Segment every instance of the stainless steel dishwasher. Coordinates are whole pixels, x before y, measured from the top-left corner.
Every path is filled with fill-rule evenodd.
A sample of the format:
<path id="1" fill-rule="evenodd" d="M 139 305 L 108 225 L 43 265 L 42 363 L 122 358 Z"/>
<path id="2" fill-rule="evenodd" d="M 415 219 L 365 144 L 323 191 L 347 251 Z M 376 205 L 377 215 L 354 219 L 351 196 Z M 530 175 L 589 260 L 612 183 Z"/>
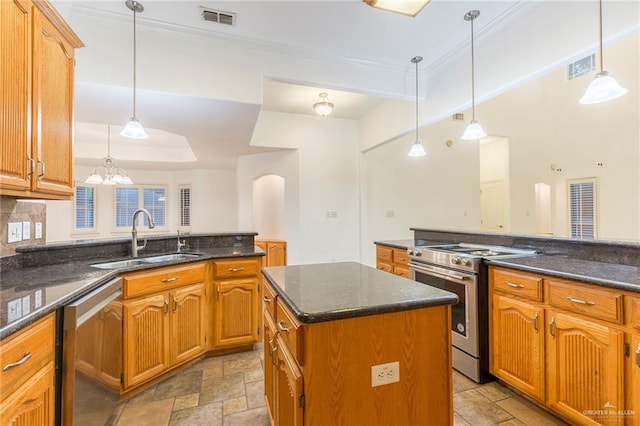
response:
<path id="1" fill-rule="evenodd" d="M 62 387 L 61 391 L 62 425 L 100 424 L 109 425 L 115 423 L 114 412 L 120 396 L 122 365 L 122 278 L 115 278 L 100 286 L 88 294 L 64 307 L 63 313 L 62 366 Z"/>

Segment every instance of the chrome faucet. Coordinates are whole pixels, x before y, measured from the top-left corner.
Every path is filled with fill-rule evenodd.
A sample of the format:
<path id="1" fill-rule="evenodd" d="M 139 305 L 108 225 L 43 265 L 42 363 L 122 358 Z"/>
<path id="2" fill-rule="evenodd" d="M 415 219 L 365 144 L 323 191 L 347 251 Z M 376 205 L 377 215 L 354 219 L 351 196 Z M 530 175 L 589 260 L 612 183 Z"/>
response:
<path id="1" fill-rule="evenodd" d="M 143 250 L 146 246 L 146 239 L 142 246 L 137 246 L 137 229 L 136 225 L 137 221 L 137 217 L 140 212 L 145 214 L 149 222 L 149 229 L 153 229 L 155 226 L 154 222 L 149 212 L 145 208 L 140 208 L 135 211 L 133 215 L 132 222 L 132 228 L 131 257 L 138 257 L 138 250 Z"/>
<path id="2" fill-rule="evenodd" d="M 184 239 L 181 242 L 180 237 L 180 231 L 178 228 L 177 233 L 177 252 L 180 253 L 182 247 L 186 246 L 186 243 Z"/>

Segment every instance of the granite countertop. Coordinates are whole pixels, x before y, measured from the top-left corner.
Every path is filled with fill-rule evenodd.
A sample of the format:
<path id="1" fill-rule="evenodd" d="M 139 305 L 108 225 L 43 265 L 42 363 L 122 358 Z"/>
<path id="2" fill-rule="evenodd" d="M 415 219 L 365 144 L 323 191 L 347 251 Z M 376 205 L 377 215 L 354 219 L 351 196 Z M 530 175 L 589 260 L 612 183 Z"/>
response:
<path id="1" fill-rule="evenodd" d="M 383 245 L 401 249 L 407 249 L 415 246 L 415 243 L 413 239 L 406 239 L 402 240 L 394 240 L 378 241 L 374 241 L 374 244 L 379 245 Z"/>
<path id="2" fill-rule="evenodd" d="M 391 274 L 354 262 L 272 267 L 263 268 L 264 275 L 302 323 L 312 323 L 436 306 L 457 303 L 458 299 L 455 294 Z"/>
<path id="3" fill-rule="evenodd" d="M 119 269 L 99 269 L 89 265 L 122 259 L 82 260 L 50 265 L 29 267 L 2 271 L 0 286 L 0 340 L 5 338 L 49 313 L 54 311 L 103 284 L 111 278 L 121 273 L 219 258 L 262 256 L 266 253 L 259 248 L 251 245 L 251 247 L 212 247 L 198 250 L 198 257 L 187 259 L 145 264 Z"/>
<path id="4" fill-rule="evenodd" d="M 502 266 L 525 271 L 532 272 L 599 285 L 606 287 L 635 292 L 640 292 L 640 267 L 628 265 L 610 263 L 579 259 L 563 255 L 539 255 L 539 256 L 505 259 L 485 260 L 490 265 Z"/>

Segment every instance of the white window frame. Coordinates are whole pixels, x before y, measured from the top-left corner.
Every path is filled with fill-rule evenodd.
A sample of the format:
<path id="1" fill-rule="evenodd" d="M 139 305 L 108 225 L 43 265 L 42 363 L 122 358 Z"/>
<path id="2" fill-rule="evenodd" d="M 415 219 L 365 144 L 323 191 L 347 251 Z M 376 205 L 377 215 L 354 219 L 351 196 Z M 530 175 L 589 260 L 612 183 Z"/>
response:
<path id="1" fill-rule="evenodd" d="M 190 184 L 183 184 L 178 186 L 178 206 L 179 218 L 178 229 L 181 231 L 190 232 L 192 223 L 193 201 L 193 193 L 192 188 Z M 182 190 L 188 190 L 189 194 L 189 199 L 188 214 L 189 224 L 184 226 L 183 220 L 185 213 L 183 203 Z"/>
<path id="2" fill-rule="evenodd" d="M 567 181 L 567 198 L 568 218 L 569 234 L 570 238 L 594 240 L 598 238 L 598 197 L 597 192 L 598 190 L 597 177 L 589 177 L 591 178 L 569 179 Z M 582 220 L 580 220 L 578 224 L 573 222 L 572 211 L 572 199 L 571 190 L 573 185 L 581 185 L 584 184 L 592 184 L 593 186 L 592 198 L 593 204 L 593 236 L 589 235 L 585 237 L 582 231 Z M 580 227 L 579 235 L 574 235 L 573 230 L 575 224 Z"/>
<path id="3" fill-rule="evenodd" d="M 98 199 L 97 188 L 93 185 L 89 185 L 82 182 L 76 182 L 74 190 L 73 209 L 73 214 L 72 218 L 73 224 L 72 228 L 73 230 L 72 235 L 80 234 L 84 235 L 91 234 L 97 234 L 97 209 Z M 77 216 L 78 212 L 77 205 L 77 199 L 78 201 L 77 192 L 78 188 L 87 188 L 92 189 L 93 193 L 93 227 L 89 228 L 77 228 Z"/>
<path id="4" fill-rule="evenodd" d="M 168 231 L 168 205 L 169 205 L 167 185 L 159 184 L 144 184 L 140 185 L 128 185 L 120 187 L 129 189 L 136 188 L 138 191 L 138 208 L 144 208 L 144 189 L 163 189 L 165 196 L 164 207 L 165 225 L 156 224 L 153 230 L 144 225 L 144 220 L 143 215 L 139 215 L 138 218 L 137 230 L 141 233 L 154 233 Z M 113 214 L 112 225 L 115 233 L 129 233 L 131 230 L 131 226 L 117 226 L 117 187 L 114 187 L 113 192 Z"/>

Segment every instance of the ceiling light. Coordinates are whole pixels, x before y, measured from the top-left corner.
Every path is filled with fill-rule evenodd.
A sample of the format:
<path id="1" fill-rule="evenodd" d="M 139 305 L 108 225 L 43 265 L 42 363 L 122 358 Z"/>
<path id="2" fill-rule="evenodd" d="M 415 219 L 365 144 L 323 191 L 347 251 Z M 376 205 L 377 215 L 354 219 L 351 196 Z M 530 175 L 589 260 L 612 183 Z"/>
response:
<path id="1" fill-rule="evenodd" d="M 92 174 L 84 182 L 88 184 L 103 184 L 107 185 L 126 184 L 132 184 L 133 182 L 123 169 L 119 168 L 115 163 L 113 158 L 110 155 L 110 127 L 108 124 L 108 155 L 102 159 L 102 165 L 93 169 Z M 104 174 L 104 179 L 100 172 L 101 170 Z"/>
<path id="2" fill-rule="evenodd" d="M 414 17 L 429 3 L 429 0 L 363 0 L 364 2 L 373 7 L 409 16 Z"/>
<path id="3" fill-rule="evenodd" d="M 125 137 L 137 139 L 146 139 L 149 137 L 141 124 L 136 117 L 136 14 L 142 12 L 144 8 L 141 3 L 134 0 L 126 0 L 126 6 L 133 11 L 133 115 L 120 134 Z"/>
<path id="4" fill-rule="evenodd" d="M 416 136 L 415 141 L 412 146 L 407 156 L 414 157 L 422 157 L 427 155 L 426 151 L 423 146 L 419 140 L 418 135 L 418 63 L 422 61 L 423 57 L 418 56 L 411 58 L 411 62 L 415 64 L 416 70 L 416 80 L 415 103 L 415 132 Z"/>
<path id="5" fill-rule="evenodd" d="M 472 10 L 464 15 L 464 19 L 471 22 L 471 66 L 472 70 L 471 74 L 472 98 L 472 120 L 465 130 L 461 138 L 465 140 L 474 140 L 482 138 L 487 135 L 480 125 L 475 119 L 475 79 L 474 70 L 475 66 L 474 59 L 474 38 L 473 23 L 476 18 L 480 15 L 480 11 L 476 10 Z"/>
<path id="6" fill-rule="evenodd" d="M 318 95 L 319 96 L 318 100 L 313 105 L 313 109 L 318 115 L 325 116 L 329 115 L 332 111 L 334 107 L 334 104 L 328 101 L 328 94 L 323 92 Z"/>
<path id="7" fill-rule="evenodd" d="M 596 74 L 594 79 L 590 84 L 582 97 L 579 101 L 580 104 L 593 104 L 608 101 L 620 97 L 627 93 L 627 89 L 620 86 L 614 78 L 610 76 L 608 72 L 603 70 L 603 46 L 602 23 L 602 0 L 599 0 L 599 38 L 600 60 L 600 72 Z"/>

